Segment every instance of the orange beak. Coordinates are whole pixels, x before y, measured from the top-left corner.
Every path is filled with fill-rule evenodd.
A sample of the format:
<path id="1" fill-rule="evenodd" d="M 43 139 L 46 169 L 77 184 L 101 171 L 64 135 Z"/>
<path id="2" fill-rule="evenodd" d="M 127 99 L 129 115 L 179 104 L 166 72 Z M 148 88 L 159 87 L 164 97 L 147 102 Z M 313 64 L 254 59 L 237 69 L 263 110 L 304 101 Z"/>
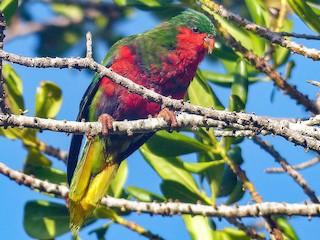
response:
<path id="1" fill-rule="evenodd" d="M 213 35 L 209 34 L 204 38 L 204 46 L 208 51 L 209 55 L 210 54 L 213 52 L 214 48 L 215 40 Z"/>

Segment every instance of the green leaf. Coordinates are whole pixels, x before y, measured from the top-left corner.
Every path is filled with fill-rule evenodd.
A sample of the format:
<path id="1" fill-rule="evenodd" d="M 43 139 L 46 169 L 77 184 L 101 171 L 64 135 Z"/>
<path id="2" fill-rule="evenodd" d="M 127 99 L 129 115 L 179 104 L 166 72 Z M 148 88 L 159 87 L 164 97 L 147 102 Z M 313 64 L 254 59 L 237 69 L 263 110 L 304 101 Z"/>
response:
<path id="1" fill-rule="evenodd" d="M 299 238 L 295 232 L 295 231 L 290 224 L 285 218 L 281 217 L 280 217 L 276 219 L 276 222 L 277 224 L 283 232 L 287 239 L 292 240 L 298 240 Z"/>
<path id="2" fill-rule="evenodd" d="M 54 26 L 50 25 L 46 27 L 43 31 L 39 32 L 38 37 L 39 35 L 39 43 L 37 46 L 37 51 L 38 55 L 45 56 L 50 56 L 54 57 L 62 55 L 68 50 L 76 45 L 76 43 L 84 36 L 82 24 L 74 24 L 67 27 L 61 26 Z"/>
<path id="3" fill-rule="evenodd" d="M 200 239 L 211 240 L 217 239 L 219 238 L 214 238 L 213 231 L 211 228 L 207 217 L 200 216 L 182 215 L 182 217 L 185 223 L 187 229 L 191 237 L 191 239 L 196 240 Z"/>
<path id="4" fill-rule="evenodd" d="M 3 67 L 2 71 L 5 83 L 5 89 L 7 93 L 7 98 L 8 102 L 6 104 L 9 106 L 11 113 L 17 114 L 21 114 L 21 110 L 24 110 L 24 106 L 23 91 L 23 85 L 21 79 L 16 72 L 11 66 L 11 65 L 5 63 L 4 65 L 3 63 Z"/>
<path id="5" fill-rule="evenodd" d="M 51 166 L 51 161 L 42 154 L 37 148 L 32 147 L 28 148 L 28 154 L 25 163 L 24 173 L 29 173 L 29 172 L 32 167 L 39 166 Z"/>
<path id="6" fill-rule="evenodd" d="M 243 182 L 239 180 L 238 180 L 236 184 L 231 193 L 230 193 L 228 198 L 226 202 L 225 203 L 226 205 L 230 205 L 234 203 L 239 201 L 243 196 L 245 192 L 243 186 Z"/>
<path id="7" fill-rule="evenodd" d="M 60 88 L 54 83 L 49 81 L 48 82 L 42 81 L 40 87 L 37 88 L 36 97 L 36 115 L 37 117 L 50 118 L 55 118 L 55 117 L 59 110 L 62 103 L 62 92 Z"/>
<path id="8" fill-rule="evenodd" d="M 52 183 L 63 185 L 67 185 L 66 178 L 67 180 L 67 176 L 65 172 L 61 170 L 48 166 L 33 166 L 28 168 L 28 174 L 31 174 L 38 178 L 43 180 L 47 180 Z"/>
<path id="9" fill-rule="evenodd" d="M 275 45 L 274 48 L 273 60 L 276 67 L 280 66 L 286 63 L 291 54 L 289 49 L 282 47 L 278 45 Z M 292 31 L 293 23 L 287 18 L 283 20 L 283 24 L 280 29 L 280 31 L 290 32 Z"/>
<path id="10" fill-rule="evenodd" d="M 219 160 L 217 161 L 205 162 L 193 163 L 183 162 L 183 165 L 186 170 L 193 173 L 203 173 L 203 172 L 208 170 L 208 171 L 212 168 L 220 165 L 224 165 L 225 161 L 223 160 Z"/>
<path id="11" fill-rule="evenodd" d="M 216 195 L 220 187 L 224 166 L 224 164 L 219 164 L 210 169 L 203 172 L 203 175 L 207 181 L 210 187 L 211 193 L 211 200 L 214 204 L 215 203 Z M 205 153 L 198 153 L 198 162 L 202 163 L 203 162 L 211 162 L 220 161 L 221 157 L 209 152 Z"/>
<path id="12" fill-rule="evenodd" d="M 54 3 L 50 5 L 52 5 L 52 9 L 59 14 L 64 15 L 72 19 L 82 19 L 84 15 L 83 11 L 79 6 L 75 5 L 66 4 L 60 3 Z"/>
<path id="13" fill-rule="evenodd" d="M 218 110 L 224 110 L 224 108 L 222 104 L 212 90 L 208 83 L 207 83 L 200 70 L 197 70 L 196 75 L 190 85 L 188 89 L 187 96 L 191 103 L 199 106 L 208 107 L 213 107 Z"/>
<path id="14" fill-rule="evenodd" d="M 224 74 L 207 71 L 202 70 L 202 73 L 205 79 L 213 83 L 223 87 L 230 87 L 234 80 L 234 74 Z M 249 84 L 261 81 L 264 81 L 264 78 L 254 77 L 252 77 L 248 76 L 248 82 Z"/>
<path id="15" fill-rule="evenodd" d="M 200 142 L 193 138 L 187 136 L 183 134 L 177 132 L 169 133 L 165 131 L 159 131 L 144 144 L 145 149 L 154 154 L 159 156 L 166 157 L 173 157 L 190 153 L 204 151 L 210 151 L 211 147 L 204 144 Z"/>
<path id="16" fill-rule="evenodd" d="M 39 239 L 52 239 L 65 233 L 69 231 L 69 213 L 65 205 L 55 203 L 46 201 L 30 201 L 26 203 L 24 210 L 24 217 L 23 221 L 24 227 L 28 235 L 31 237 Z"/>
<path id="17" fill-rule="evenodd" d="M 144 7 L 154 8 L 157 7 L 162 7 L 168 4 L 173 2 L 173 0 L 114 0 L 114 2 L 120 6 L 127 6 Z"/>
<path id="18" fill-rule="evenodd" d="M 123 188 L 124 190 L 124 185 L 127 179 L 128 173 L 128 168 L 127 163 L 128 162 L 124 161 L 121 163 L 116 175 L 115 176 L 112 180 L 109 189 L 108 187 L 107 195 L 109 195 L 115 197 L 121 197 L 124 193 Z"/>
<path id="19" fill-rule="evenodd" d="M 320 24 L 319 17 L 308 4 L 307 4 L 305 0 L 288 0 L 288 2 L 293 11 L 310 27 L 313 31 L 320 33 Z"/>
<path id="20" fill-rule="evenodd" d="M 181 202 L 191 203 L 195 203 L 203 198 L 199 198 L 199 193 L 197 193 L 193 192 L 182 184 L 178 182 L 174 181 L 165 180 L 161 183 L 160 187 L 163 194 L 167 199 L 178 200 Z"/>
<path id="21" fill-rule="evenodd" d="M 128 186 L 126 189 L 127 193 L 132 196 L 139 201 L 148 202 L 158 201 L 161 202 L 165 201 L 165 198 L 157 194 L 151 192 L 144 189 L 138 188 L 139 187 Z"/>
<path id="22" fill-rule="evenodd" d="M 194 193 L 198 195 L 200 200 L 201 198 L 205 202 L 210 202 L 210 200 L 206 198 L 206 196 L 201 194 L 196 183 L 194 179 L 190 173 L 184 169 L 183 163 L 180 159 L 176 157 L 166 158 L 157 156 L 150 152 L 143 146 L 139 149 L 146 160 L 151 166 L 160 176 L 164 180 L 177 182 L 185 186 L 189 191 Z"/>
<path id="23" fill-rule="evenodd" d="M 237 61 L 235 70 L 234 79 L 231 89 L 231 94 L 237 96 L 241 101 L 244 106 L 246 105 L 248 92 L 248 74 L 247 70 L 246 63 L 243 59 L 241 59 Z M 234 111 L 235 111 L 235 109 L 231 110 Z"/>
<path id="24" fill-rule="evenodd" d="M 240 240 L 251 240 L 251 239 L 244 231 L 233 228 L 224 228 L 224 229 L 220 231 L 216 231 L 215 233 L 219 233 L 220 238 L 214 238 L 217 239 Z"/>
<path id="25" fill-rule="evenodd" d="M 5 21 L 9 22 L 11 18 L 14 14 L 15 13 L 18 6 L 18 0 L 1 0 L 0 5 L 0 11 L 3 12 L 5 20 Z"/>

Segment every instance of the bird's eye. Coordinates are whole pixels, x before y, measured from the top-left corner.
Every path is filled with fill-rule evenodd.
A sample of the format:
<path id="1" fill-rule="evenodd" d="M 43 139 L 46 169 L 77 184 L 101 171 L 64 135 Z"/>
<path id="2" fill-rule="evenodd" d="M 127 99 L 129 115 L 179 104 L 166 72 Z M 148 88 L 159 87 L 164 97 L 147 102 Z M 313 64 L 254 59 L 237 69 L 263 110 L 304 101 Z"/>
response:
<path id="1" fill-rule="evenodd" d="M 198 27 L 193 27 L 193 29 L 192 29 L 194 33 L 198 33 L 199 31 Z"/>

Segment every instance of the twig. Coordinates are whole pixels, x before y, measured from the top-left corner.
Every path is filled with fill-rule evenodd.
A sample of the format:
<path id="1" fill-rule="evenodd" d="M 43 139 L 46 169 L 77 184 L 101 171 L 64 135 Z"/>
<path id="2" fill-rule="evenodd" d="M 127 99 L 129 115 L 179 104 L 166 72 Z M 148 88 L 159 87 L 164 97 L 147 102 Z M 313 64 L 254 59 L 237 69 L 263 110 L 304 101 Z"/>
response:
<path id="1" fill-rule="evenodd" d="M 228 221 L 232 224 L 239 228 L 239 229 L 244 231 L 248 236 L 252 237 L 252 239 L 263 240 L 267 239 L 266 238 L 256 232 L 254 228 L 244 225 L 241 221 L 234 218 L 227 218 L 227 222 Z"/>
<path id="2" fill-rule="evenodd" d="M 320 87 L 320 82 L 316 81 L 307 80 L 305 81 L 315 86 Z"/>
<path id="3" fill-rule="evenodd" d="M 174 202 L 164 202 L 160 203 L 156 202 L 144 202 L 132 201 L 124 199 L 119 199 L 108 196 L 102 199 L 101 205 L 113 208 L 123 209 L 135 212 L 166 216 L 178 215 L 182 214 L 203 215 L 211 217 L 239 218 L 248 217 L 261 217 L 267 215 L 307 216 L 305 217 L 316 216 L 320 216 L 320 204 L 307 203 L 301 204 L 294 204 L 270 202 L 240 206 L 227 206 L 223 205 L 217 206 L 211 206 L 199 204 L 194 204 Z M 65 186 L 50 183 L 11 169 L 4 164 L 0 162 L 0 173 L 6 176 L 17 183 L 31 188 L 31 189 L 64 198 L 68 196 L 69 189 Z"/>
<path id="4" fill-rule="evenodd" d="M 304 191 L 309 197 L 313 203 L 320 203 L 314 192 L 308 185 L 306 181 L 301 174 L 300 174 L 294 169 L 292 167 L 274 148 L 273 146 L 266 141 L 258 137 L 253 137 L 253 141 L 272 156 L 274 157 L 274 158 L 281 166 L 293 179 Z"/>
<path id="5" fill-rule="evenodd" d="M 315 60 L 320 60 L 320 50 L 308 48 L 302 45 L 292 41 L 287 40 L 280 34 L 276 32 L 273 32 L 264 27 L 262 27 L 227 10 L 221 5 L 216 4 L 212 1 L 204 0 L 200 0 L 201 3 L 207 7 L 212 11 L 218 14 L 222 17 L 229 20 L 246 29 L 268 40 L 272 43 L 279 45 L 288 49 L 293 52 Z"/>
<path id="6" fill-rule="evenodd" d="M 308 161 L 301 163 L 302 164 L 293 165 L 292 168 L 296 170 L 301 170 L 312 166 L 320 162 L 320 156 L 318 156 Z M 286 171 L 282 168 L 268 168 L 264 171 L 270 173 L 282 173 Z"/>
<path id="7" fill-rule="evenodd" d="M 146 237 L 152 240 L 164 240 L 163 238 L 155 234 L 154 234 L 136 223 L 131 221 L 129 221 L 123 218 L 117 214 L 112 214 L 111 217 L 113 221 L 131 230 L 136 232 L 141 235 Z"/>
<path id="8" fill-rule="evenodd" d="M 286 36 L 290 37 L 301 38 L 309 40 L 320 40 L 320 35 L 316 35 L 302 34 L 295 33 L 283 32 L 278 32 L 278 34 L 280 34 L 282 36 Z"/>
<path id="9" fill-rule="evenodd" d="M 69 152 L 61 150 L 52 146 L 45 144 L 47 143 L 41 142 L 40 145 L 39 150 L 50 156 L 54 157 L 62 161 L 67 165 L 68 153 Z"/>
<path id="10" fill-rule="evenodd" d="M 286 94 L 297 101 L 297 103 L 302 105 L 309 111 L 316 115 L 319 113 L 319 110 L 315 104 L 308 97 L 297 90 L 295 86 L 290 85 L 286 80 L 281 77 L 279 73 L 275 71 L 273 67 L 262 58 L 259 57 L 252 52 L 248 50 L 244 47 L 238 42 L 228 33 L 224 31 L 224 35 L 227 40 L 227 44 L 234 48 L 235 50 L 239 52 L 255 67 L 262 72 L 268 75 L 275 85 L 282 89 L 284 94 Z"/>

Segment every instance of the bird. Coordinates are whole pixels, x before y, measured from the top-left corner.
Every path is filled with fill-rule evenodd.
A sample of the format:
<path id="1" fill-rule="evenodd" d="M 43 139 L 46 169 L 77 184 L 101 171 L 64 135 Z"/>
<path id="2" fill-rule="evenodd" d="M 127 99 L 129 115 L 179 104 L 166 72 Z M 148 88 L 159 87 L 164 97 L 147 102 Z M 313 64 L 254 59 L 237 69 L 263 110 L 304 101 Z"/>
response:
<path id="1" fill-rule="evenodd" d="M 68 159 L 67 176 L 70 189 L 68 198 L 70 217 L 70 230 L 78 232 L 86 220 L 92 213 L 106 193 L 111 181 L 121 162 L 129 156 L 149 139 L 154 133 L 135 133 L 131 135 L 107 135 L 108 130 L 112 129 L 112 121 L 144 119 L 150 117 L 162 117 L 174 127 L 177 125 L 175 112 L 167 108 L 163 108 L 157 103 L 151 102 L 139 95 L 129 91 L 124 87 L 117 84 L 107 77 L 100 77 L 96 74 L 81 100 L 77 121 L 87 121 L 94 122 L 99 121 L 102 125 L 102 135 L 96 136 L 88 136 L 81 151 L 83 135 L 72 135 Z M 169 96 L 175 99 L 183 99 L 200 63 L 204 58 L 207 52 L 211 53 L 214 48 L 216 32 L 215 26 L 206 15 L 194 10 L 186 10 L 176 16 L 148 31 L 121 39 L 112 46 L 101 63 L 116 73 L 163 96 Z"/>

